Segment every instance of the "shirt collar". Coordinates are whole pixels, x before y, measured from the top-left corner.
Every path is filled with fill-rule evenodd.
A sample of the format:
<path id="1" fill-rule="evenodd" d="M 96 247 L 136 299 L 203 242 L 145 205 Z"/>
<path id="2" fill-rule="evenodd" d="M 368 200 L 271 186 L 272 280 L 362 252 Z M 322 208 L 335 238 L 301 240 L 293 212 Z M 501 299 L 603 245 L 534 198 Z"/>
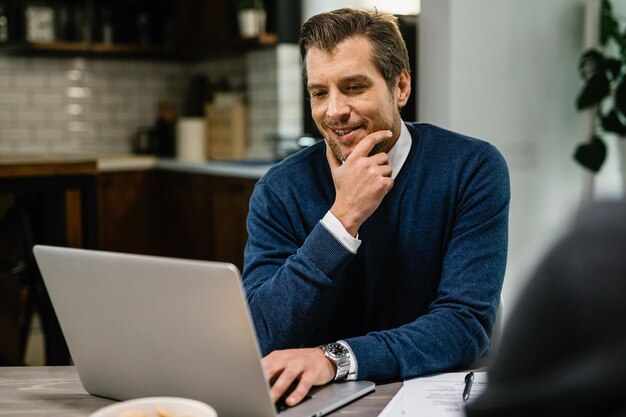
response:
<path id="1" fill-rule="evenodd" d="M 404 122 L 401 122 L 401 130 L 399 138 L 390 151 L 388 152 L 389 164 L 392 168 L 392 179 L 396 178 L 407 158 L 411 147 L 412 139 L 409 131 Z"/>

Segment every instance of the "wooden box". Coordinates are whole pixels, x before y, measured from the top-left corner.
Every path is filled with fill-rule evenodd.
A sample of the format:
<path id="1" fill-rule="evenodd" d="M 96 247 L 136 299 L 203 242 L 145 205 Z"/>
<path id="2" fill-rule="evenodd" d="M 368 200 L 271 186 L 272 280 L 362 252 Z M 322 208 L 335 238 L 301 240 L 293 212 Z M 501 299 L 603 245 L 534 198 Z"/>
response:
<path id="1" fill-rule="evenodd" d="M 236 98 L 227 100 L 217 100 L 213 103 L 207 104 L 205 109 L 206 117 L 206 131 L 207 138 L 206 155 L 207 159 L 218 160 L 240 160 L 245 158 L 248 144 L 248 134 L 247 107 L 242 98 Z"/>

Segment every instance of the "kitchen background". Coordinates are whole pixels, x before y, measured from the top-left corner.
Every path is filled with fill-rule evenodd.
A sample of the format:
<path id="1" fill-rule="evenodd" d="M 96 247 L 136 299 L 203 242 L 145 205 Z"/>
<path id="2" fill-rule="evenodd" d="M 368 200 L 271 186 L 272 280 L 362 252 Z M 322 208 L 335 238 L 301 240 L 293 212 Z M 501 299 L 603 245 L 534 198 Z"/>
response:
<path id="1" fill-rule="evenodd" d="M 241 267 L 248 199 L 255 182 L 272 163 L 309 144 L 311 126 L 302 84 L 297 38 L 301 21 L 314 13 L 335 8 L 339 5 L 288 0 L 243 1 L 167 0 L 0 0 L 0 161 L 31 154 L 54 156 L 70 154 L 97 159 L 96 193 L 97 197 L 98 248 L 105 250 L 232 262 Z M 35 301 L 40 314 L 29 314 L 33 291 L 16 281 L 4 293 L 7 308 L 0 308 L 0 362 L 39 364 L 66 363 L 67 356 L 63 343 L 50 312 Z M 379 8 L 401 15 L 415 64 L 417 3 L 412 1 Z M 262 4 L 263 16 L 254 18 L 248 33 L 239 17 L 240 10 Z M 0 216 L 23 200 L 19 194 L 0 192 Z M 28 204 L 28 216 L 39 219 L 44 201 L 36 200 Z M 14 342 L 22 337 L 30 319 L 34 321 L 25 348 Z M 33 227 L 36 242 L 45 241 L 46 227 Z M 417 98 L 414 94 L 408 118 L 415 119 Z M 363 1 L 346 6 L 371 7 L 373 2 Z M 71 210 L 71 202 L 64 202 L 60 211 Z M 81 246 L 80 240 L 72 243 L 69 236 L 66 244 Z M 227 162 L 216 168 L 214 158 Z M 141 159 L 130 157 L 130 153 L 141 153 Z M 0 245 L 11 241 L 0 235 Z M 68 217 L 67 233 L 70 237 L 71 222 Z M 245 164 L 231 163 L 242 158 Z"/>
<path id="2" fill-rule="evenodd" d="M 512 191 L 510 222 L 509 258 L 503 293 L 509 310 L 533 268 L 553 241 L 565 230 L 581 205 L 593 198 L 623 198 L 625 165 L 620 158 L 620 138 L 608 138 L 608 160 L 596 175 L 584 171 L 571 159 L 576 144 L 585 139 L 585 117 L 576 111 L 574 103 L 582 82 L 578 73 L 578 59 L 584 48 L 585 6 L 599 0 L 425 0 L 377 2 L 381 10 L 390 5 L 408 6 L 397 14 L 420 13 L 414 72 L 418 84 L 413 92 L 420 121 L 433 123 L 490 141 L 502 151 L 510 167 Z M 265 160 L 293 150 L 295 139 L 307 133 L 306 107 L 301 84 L 295 39 L 300 22 L 315 13 L 343 6 L 372 6 L 371 0 L 331 0 L 266 0 L 268 29 L 276 38 L 239 39 L 236 20 L 228 20 L 230 27 L 215 16 L 227 9 L 234 13 L 234 2 L 179 0 L 175 23 L 185 16 L 180 27 L 193 29 L 178 36 L 186 53 L 174 58 L 166 53 L 138 53 L 106 50 L 83 53 L 58 53 L 0 46 L 0 96 L 0 152 L 63 151 L 94 153 L 129 153 L 139 126 L 155 126 L 160 100 L 171 103 L 178 117 L 183 114 L 190 84 L 200 73 L 220 90 L 245 94 L 250 147 L 244 157 Z M 208 56 L 188 56 L 193 48 L 214 51 Z M 625 15 L 626 2 L 612 1 L 619 15 Z M 189 5 L 204 6 L 203 13 L 189 13 Z M 225 212 L 233 206 L 222 194 L 212 204 L 225 200 Z M 128 0 L 109 0 L 108 5 L 139 3 Z M 57 2 L 37 1 L 32 4 L 49 5 Z M 191 216 L 196 219 L 204 212 L 200 209 Z M 191 188 L 187 197 L 199 194 Z M 85 0 L 67 0 L 75 4 Z"/>

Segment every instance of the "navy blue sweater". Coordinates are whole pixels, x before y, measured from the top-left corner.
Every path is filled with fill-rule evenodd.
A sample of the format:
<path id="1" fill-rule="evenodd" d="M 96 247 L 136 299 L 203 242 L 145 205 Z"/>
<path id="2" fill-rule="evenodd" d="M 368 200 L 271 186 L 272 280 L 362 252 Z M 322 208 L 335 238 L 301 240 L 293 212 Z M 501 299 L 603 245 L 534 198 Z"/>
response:
<path id="1" fill-rule="evenodd" d="M 348 342 L 358 361 L 358 378 L 376 380 L 403 379 L 471 364 L 487 349 L 494 323 L 506 264 L 508 211 L 510 197 L 508 171 L 504 159 L 492 145 L 427 124 L 407 124 L 412 140 L 410 152 L 391 190 L 374 213 L 359 229 L 362 243 L 356 255 L 351 253 L 328 232 L 320 221 L 334 202 L 335 192 L 323 141 L 298 153 L 276 165 L 257 183 L 251 199 L 247 224 L 249 236 L 245 251 L 243 282 L 263 355 L 277 349 L 309 347 L 342 339 Z"/>

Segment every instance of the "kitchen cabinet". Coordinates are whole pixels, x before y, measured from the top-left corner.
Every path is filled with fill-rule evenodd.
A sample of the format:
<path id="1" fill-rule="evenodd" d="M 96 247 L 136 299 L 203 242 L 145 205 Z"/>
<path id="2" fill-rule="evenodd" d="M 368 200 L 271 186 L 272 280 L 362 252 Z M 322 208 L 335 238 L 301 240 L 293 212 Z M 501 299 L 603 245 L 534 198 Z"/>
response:
<path id="1" fill-rule="evenodd" d="M 236 178 L 218 177 L 212 177 L 211 207 L 212 211 L 211 215 L 213 224 L 211 238 L 214 259 L 233 263 L 242 269 L 243 265 L 243 252 L 247 239 L 246 220 L 248 213 L 248 205 L 256 180 Z"/>
<path id="2" fill-rule="evenodd" d="M 158 192 L 156 196 L 154 209 L 158 212 L 158 224 L 160 249 L 159 254 L 164 256 L 194 259 L 212 260 L 213 254 L 213 247 L 211 239 L 213 224 L 211 205 L 211 177 L 206 175 L 164 171 L 158 171 Z"/>
<path id="3" fill-rule="evenodd" d="M 238 178 L 162 170 L 147 170 L 134 172 L 107 172 L 99 174 L 99 201 L 100 209 L 101 249 L 107 250 L 182 258 L 231 262 L 241 269 L 243 265 L 243 252 L 247 237 L 245 223 L 248 211 L 248 204 L 256 179 Z"/>
<path id="4" fill-rule="evenodd" d="M 44 55 L 85 55 L 142 58 L 207 58 L 222 54 L 234 53 L 281 42 L 296 43 L 300 25 L 300 2 L 288 0 L 265 0 L 264 5 L 267 11 L 266 35 L 253 39 L 243 39 L 239 36 L 236 2 L 231 0 L 64 0 L 0 0 L 0 10 L 8 20 L 8 37 L 0 39 L 0 53 L 9 54 Z"/>
<path id="5" fill-rule="evenodd" d="M 174 2 L 170 0 L 70 0 L 55 1 L 49 0 L 0 0 L 5 6 L 5 12 L 8 19 L 9 35 L 8 39 L 0 48 L 0 52 L 17 54 L 100 55 L 154 56 L 171 54 L 174 47 L 171 34 L 171 15 Z"/>
<path id="6" fill-rule="evenodd" d="M 99 173 L 98 178 L 98 200 L 100 217 L 99 221 L 100 235 L 100 249 L 109 251 L 157 255 L 159 250 L 158 245 L 157 214 L 154 209 L 153 199 L 156 190 L 155 171 L 132 171 L 130 172 L 119 172 Z"/>

